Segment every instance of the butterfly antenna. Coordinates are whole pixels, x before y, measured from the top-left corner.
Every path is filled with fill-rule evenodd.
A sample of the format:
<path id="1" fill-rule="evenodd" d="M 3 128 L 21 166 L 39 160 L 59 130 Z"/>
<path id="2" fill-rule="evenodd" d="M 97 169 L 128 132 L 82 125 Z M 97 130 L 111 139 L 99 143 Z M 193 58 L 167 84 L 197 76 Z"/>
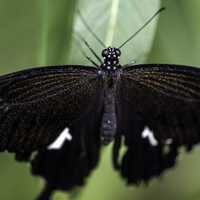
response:
<path id="1" fill-rule="evenodd" d="M 84 43 L 86 46 L 96 58 L 102 65 L 103 63 L 101 59 L 96 53 L 90 46 L 86 40 L 79 34 L 78 34 L 80 38 Z"/>
<path id="2" fill-rule="evenodd" d="M 106 47 L 106 46 L 100 38 L 95 34 L 91 28 L 87 23 L 80 11 L 81 10 L 77 9 L 78 14 L 81 20 L 84 25 L 93 36 L 105 49 Z"/>
<path id="3" fill-rule="evenodd" d="M 133 39 L 136 35 L 146 27 L 156 16 L 166 9 L 167 8 L 163 7 L 161 8 L 151 17 L 145 22 L 147 23 L 143 23 L 145 24 L 140 28 L 133 34 L 123 43 L 118 47 L 119 49 L 126 45 L 129 41 Z"/>
<path id="4" fill-rule="evenodd" d="M 85 52 L 83 48 L 76 38 L 75 37 L 75 41 L 78 48 L 82 55 L 89 61 L 94 65 L 97 67 L 98 67 L 100 66 L 96 63 L 94 63 L 96 62 L 92 60 Z"/>

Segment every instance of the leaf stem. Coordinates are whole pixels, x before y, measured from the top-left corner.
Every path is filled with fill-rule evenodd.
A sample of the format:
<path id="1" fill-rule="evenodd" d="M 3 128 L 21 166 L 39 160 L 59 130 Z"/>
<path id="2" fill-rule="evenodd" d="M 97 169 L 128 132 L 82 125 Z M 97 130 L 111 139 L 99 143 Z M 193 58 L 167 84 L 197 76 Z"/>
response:
<path id="1" fill-rule="evenodd" d="M 111 6 L 110 19 L 108 25 L 108 30 L 105 41 L 106 46 L 110 46 L 111 45 L 113 41 L 114 33 L 116 25 L 117 20 L 117 16 L 119 8 L 119 0 L 112 0 Z"/>

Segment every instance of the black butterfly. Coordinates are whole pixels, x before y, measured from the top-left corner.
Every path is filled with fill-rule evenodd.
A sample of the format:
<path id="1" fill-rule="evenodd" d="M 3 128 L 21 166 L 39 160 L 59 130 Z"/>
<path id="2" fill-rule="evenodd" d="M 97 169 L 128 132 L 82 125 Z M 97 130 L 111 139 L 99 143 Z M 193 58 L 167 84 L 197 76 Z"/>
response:
<path id="1" fill-rule="evenodd" d="M 0 150 L 14 152 L 18 161 L 31 161 L 32 174 L 41 176 L 46 179 L 46 187 L 37 200 L 48 200 L 54 190 L 69 190 L 77 186 L 83 185 L 85 179 L 98 163 L 101 145 L 114 141 L 113 154 L 113 162 L 115 169 L 119 170 L 128 183 L 137 184 L 141 182 L 148 182 L 152 177 L 160 175 L 166 169 L 174 166 L 178 152 L 178 147 L 184 145 L 189 150 L 200 141 L 200 70 L 194 67 L 173 65 L 149 64 L 135 65 L 124 67 L 119 64 L 119 60 L 121 53 L 120 49 L 108 47 L 102 51 L 103 63 L 98 67 L 73 65 L 36 68 L 0 76 Z M 54 142 L 65 128 L 68 127 L 73 140 L 66 140 L 60 149 L 47 149 L 49 145 Z M 119 153 L 122 142 L 128 148 L 121 160 Z M 150 129 L 154 142 L 142 133 Z"/>

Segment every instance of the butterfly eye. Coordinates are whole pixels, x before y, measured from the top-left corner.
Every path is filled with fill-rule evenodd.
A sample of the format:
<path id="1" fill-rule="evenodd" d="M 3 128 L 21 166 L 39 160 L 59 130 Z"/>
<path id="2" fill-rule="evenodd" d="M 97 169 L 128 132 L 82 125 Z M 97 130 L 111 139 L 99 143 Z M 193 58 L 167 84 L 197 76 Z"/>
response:
<path id="1" fill-rule="evenodd" d="M 117 56 L 120 56 L 121 55 L 121 51 L 118 49 L 116 49 L 115 52 Z"/>
<path id="2" fill-rule="evenodd" d="M 107 49 L 104 49 L 102 52 L 102 56 L 104 57 L 108 56 L 109 53 Z"/>

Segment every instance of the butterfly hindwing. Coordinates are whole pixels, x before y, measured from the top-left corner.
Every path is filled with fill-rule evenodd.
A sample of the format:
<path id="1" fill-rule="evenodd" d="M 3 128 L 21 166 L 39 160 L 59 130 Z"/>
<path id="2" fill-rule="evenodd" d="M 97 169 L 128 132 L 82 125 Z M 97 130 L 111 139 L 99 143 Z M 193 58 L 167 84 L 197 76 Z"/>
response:
<path id="1" fill-rule="evenodd" d="M 32 151 L 42 149 L 55 140 L 61 132 L 73 122 L 83 117 L 90 109 L 98 95 L 100 95 L 101 85 L 102 84 L 98 77 L 98 71 L 96 68 L 81 66 L 58 66 L 56 67 L 46 67 L 31 69 L 5 75 L 0 77 L 0 139 L 0 147 L 1 151 L 7 150 L 13 152 L 21 153 L 22 155 Z"/>
<path id="2" fill-rule="evenodd" d="M 101 142 L 100 137 L 100 130 L 102 114 L 102 103 L 101 99 L 96 99 L 95 104 L 91 110 L 91 112 L 85 115 L 83 119 L 75 122 L 71 127 L 71 132 L 73 133 L 73 137 L 71 141 L 66 140 L 64 144 L 60 149 L 40 151 L 37 154 L 37 155 L 31 163 L 33 175 L 41 176 L 46 179 L 46 186 L 38 199 L 47 199 L 51 194 L 54 190 L 72 190 L 78 186 L 82 186 L 85 182 L 86 178 L 95 167 L 97 165 L 99 158 Z"/>

